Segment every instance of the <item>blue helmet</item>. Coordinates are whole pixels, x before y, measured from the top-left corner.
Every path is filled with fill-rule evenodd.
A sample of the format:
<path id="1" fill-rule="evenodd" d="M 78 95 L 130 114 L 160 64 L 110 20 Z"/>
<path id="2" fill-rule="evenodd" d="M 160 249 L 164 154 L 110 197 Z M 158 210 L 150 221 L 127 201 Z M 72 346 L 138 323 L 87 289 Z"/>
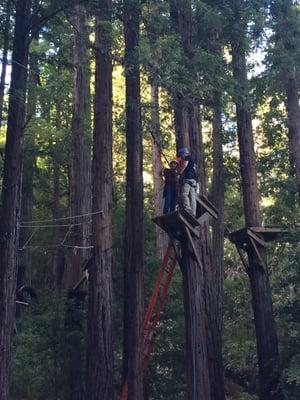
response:
<path id="1" fill-rule="evenodd" d="M 179 155 L 189 154 L 189 149 L 187 147 L 183 147 L 179 149 L 178 152 Z"/>

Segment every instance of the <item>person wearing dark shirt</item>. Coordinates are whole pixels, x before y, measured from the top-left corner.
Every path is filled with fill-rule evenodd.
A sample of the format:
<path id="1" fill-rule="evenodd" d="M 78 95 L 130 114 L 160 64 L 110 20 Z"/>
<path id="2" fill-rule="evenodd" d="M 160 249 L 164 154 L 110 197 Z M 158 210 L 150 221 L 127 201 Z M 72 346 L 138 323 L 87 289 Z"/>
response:
<path id="1" fill-rule="evenodd" d="M 163 213 L 165 214 L 174 212 L 175 210 L 177 199 L 177 172 L 178 162 L 177 160 L 173 160 L 169 163 L 170 168 L 165 168 L 163 172 L 164 180 L 165 183 L 164 188 L 163 195 L 165 200 L 164 205 Z"/>
<path id="2" fill-rule="evenodd" d="M 197 185 L 196 178 L 196 166 L 194 158 L 190 154 L 188 147 L 184 147 L 177 150 L 181 160 L 179 171 L 181 179 L 182 185 L 181 199 L 182 203 L 182 207 L 187 211 L 194 216 L 196 216 L 196 189 Z"/>

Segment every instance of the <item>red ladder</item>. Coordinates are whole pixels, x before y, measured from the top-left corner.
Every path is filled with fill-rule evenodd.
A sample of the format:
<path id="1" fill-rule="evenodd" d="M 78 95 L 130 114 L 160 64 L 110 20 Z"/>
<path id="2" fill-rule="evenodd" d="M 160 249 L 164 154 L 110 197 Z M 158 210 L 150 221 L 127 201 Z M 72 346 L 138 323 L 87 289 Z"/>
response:
<path id="1" fill-rule="evenodd" d="M 154 345 L 156 338 L 156 329 L 161 317 L 163 308 L 166 300 L 176 264 L 176 255 L 172 243 L 169 243 L 168 247 L 164 256 L 150 301 L 145 317 L 143 325 L 143 342 L 144 350 L 142 367 L 144 372 L 148 368 L 153 350 Z M 128 380 L 126 379 L 122 387 L 120 400 L 128 400 Z"/>

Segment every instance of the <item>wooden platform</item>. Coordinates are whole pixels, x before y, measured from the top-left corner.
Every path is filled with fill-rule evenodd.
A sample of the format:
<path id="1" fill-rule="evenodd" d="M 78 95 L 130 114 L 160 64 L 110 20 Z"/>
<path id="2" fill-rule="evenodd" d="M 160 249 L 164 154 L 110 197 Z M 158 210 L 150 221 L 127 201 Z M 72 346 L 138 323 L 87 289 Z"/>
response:
<path id="1" fill-rule="evenodd" d="M 215 219 L 219 218 L 218 217 L 218 211 L 214 205 L 208 200 L 208 198 L 200 194 L 198 194 L 196 198 L 197 202 L 197 218 L 199 218 L 206 212 Z"/>
<path id="2" fill-rule="evenodd" d="M 268 242 L 270 242 L 278 239 L 286 234 L 290 233 L 289 231 L 281 228 L 275 227 L 248 227 L 233 232 L 228 235 L 229 238 L 235 245 L 244 250 L 247 250 L 247 247 L 252 244 L 253 239 L 257 243 L 264 247 L 268 247 Z"/>
<path id="3" fill-rule="evenodd" d="M 290 231 L 286 229 L 283 229 L 279 227 L 251 227 L 251 230 L 257 234 L 262 236 L 266 242 L 277 240 L 285 235 L 290 234 Z"/>
<path id="4" fill-rule="evenodd" d="M 152 219 L 155 223 L 172 237 L 178 239 L 181 235 L 185 235 L 185 226 L 197 237 L 199 237 L 199 233 L 196 228 L 200 225 L 196 218 L 195 218 L 185 210 L 183 209 L 171 213 L 158 216 Z"/>

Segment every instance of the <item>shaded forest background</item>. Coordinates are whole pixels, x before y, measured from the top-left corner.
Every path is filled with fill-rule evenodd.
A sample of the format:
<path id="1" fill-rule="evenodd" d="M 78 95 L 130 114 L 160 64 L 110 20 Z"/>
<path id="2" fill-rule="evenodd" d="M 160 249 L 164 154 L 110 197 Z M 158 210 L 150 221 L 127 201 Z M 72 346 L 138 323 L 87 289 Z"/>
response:
<path id="1" fill-rule="evenodd" d="M 205 170 L 209 194 L 212 190 L 213 166 L 213 127 L 215 106 L 220 104 L 222 127 L 225 238 L 224 243 L 223 325 L 223 358 L 226 392 L 229 399 L 257 399 L 258 387 L 257 356 L 249 280 L 236 250 L 226 237 L 226 233 L 242 228 L 244 224 L 236 119 L 236 99 L 240 96 L 252 113 L 259 192 L 264 225 L 281 226 L 291 231 L 287 239 L 275 243 L 267 252 L 282 371 L 282 386 L 288 400 L 299 399 L 300 373 L 299 281 L 300 275 L 299 223 L 300 165 L 300 142 L 292 138 L 288 97 L 289 84 L 295 83 L 294 92 L 299 105 L 300 59 L 300 7 L 297 1 L 287 0 L 264 1 L 254 0 L 192 0 L 192 52 L 186 52 L 183 39 L 171 23 L 168 0 L 147 0 L 137 4 L 141 11 L 139 51 L 143 163 L 144 224 L 144 283 L 146 308 L 159 266 L 155 227 L 152 221 L 163 190 L 154 186 L 153 171 L 158 161 L 153 155 L 158 143 L 167 159 L 171 159 L 176 151 L 174 108 L 184 108 L 187 100 L 198 105 L 205 153 Z M 13 350 L 11 400 L 66 399 L 73 398 L 74 382 L 70 373 L 70 357 L 76 348 L 81 361 L 79 392 L 84 382 L 86 340 L 87 302 L 67 297 L 69 287 L 74 285 L 71 269 L 87 258 L 91 247 L 92 216 L 90 212 L 77 212 L 72 184 L 81 179 L 81 185 L 89 185 L 81 171 L 91 165 L 95 116 L 93 112 L 97 52 L 105 58 L 107 42 L 112 44 L 112 127 L 113 131 L 112 216 L 114 389 L 116 398 L 121 389 L 124 291 L 123 284 L 126 175 L 126 157 L 125 48 L 123 30 L 123 2 L 113 1 L 110 23 L 100 14 L 105 7 L 106 1 L 73 2 L 32 1 L 32 14 L 42 22 L 31 30 L 28 65 L 22 66 L 28 70 L 22 181 L 22 202 L 20 221 L 20 240 L 17 258 L 18 272 L 18 286 L 29 285 L 37 289 L 38 301 L 30 301 L 30 307 L 17 307 Z M 149 399 L 186 399 L 184 314 L 181 271 L 177 268 L 159 329 L 155 351 L 148 376 L 149 386 L 147 395 Z M 0 45 L 2 65 L 0 92 L 0 172 L 4 167 L 7 119 L 16 1 L 0 0 Z M 247 58 L 248 84 L 246 97 L 232 74 L 232 44 L 241 34 Z M 76 113 L 84 113 L 82 153 L 86 150 L 89 163 L 74 169 L 74 137 Z M 74 88 L 81 83 L 75 79 L 74 70 L 83 65 L 82 80 L 87 79 L 85 104 L 79 109 L 74 108 Z M 90 211 L 91 187 L 79 201 Z M 153 137 L 153 114 L 160 122 Z M 99 157 L 106 157 L 107 147 L 99 147 Z M 153 94 L 156 87 L 159 98 L 158 110 Z M 300 114 L 295 132 L 300 138 Z M 76 219 L 63 219 L 68 215 L 82 215 Z M 69 308 L 73 310 L 69 321 L 66 317 Z M 100 170 L 99 174 L 107 177 L 107 171 Z M 178 1 L 183 8 L 188 4 Z"/>

